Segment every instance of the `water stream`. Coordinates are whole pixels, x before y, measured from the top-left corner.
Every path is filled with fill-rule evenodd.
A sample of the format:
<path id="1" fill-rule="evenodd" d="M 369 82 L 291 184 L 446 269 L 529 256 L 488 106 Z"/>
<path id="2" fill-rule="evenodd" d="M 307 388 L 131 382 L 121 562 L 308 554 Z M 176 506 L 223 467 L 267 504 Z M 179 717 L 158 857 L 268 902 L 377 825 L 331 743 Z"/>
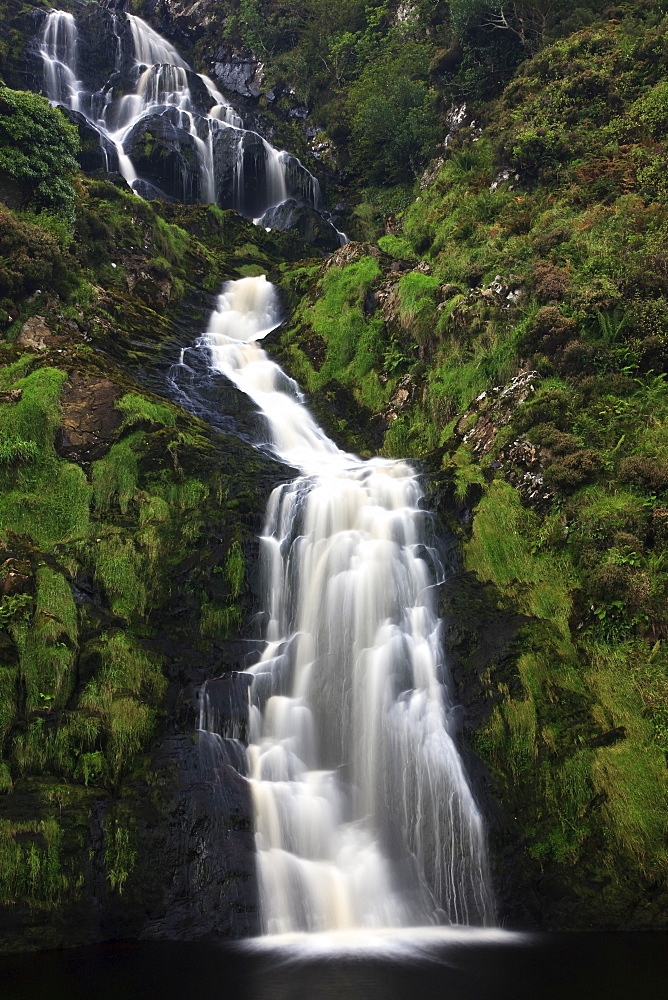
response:
<path id="1" fill-rule="evenodd" d="M 430 541 L 430 515 L 421 508 L 422 493 L 416 472 L 407 462 L 378 458 L 366 462 L 339 449 L 313 420 L 296 385 L 268 357 L 258 342 L 281 320 L 276 290 L 262 276 L 227 283 L 197 350 L 209 352 L 212 369 L 224 374 L 254 401 L 266 420 L 266 441 L 277 457 L 301 471 L 296 479 L 272 491 L 261 541 L 267 612 L 266 643 L 261 659 L 252 669 L 249 768 L 254 803 L 263 929 L 271 934 L 444 924 L 490 924 L 493 920 L 483 825 L 456 748 L 456 733 L 436 607 L 436 586 L 444 571 Z M 181 367 L 188 368 L 189 351 L 185 351 Z"/>

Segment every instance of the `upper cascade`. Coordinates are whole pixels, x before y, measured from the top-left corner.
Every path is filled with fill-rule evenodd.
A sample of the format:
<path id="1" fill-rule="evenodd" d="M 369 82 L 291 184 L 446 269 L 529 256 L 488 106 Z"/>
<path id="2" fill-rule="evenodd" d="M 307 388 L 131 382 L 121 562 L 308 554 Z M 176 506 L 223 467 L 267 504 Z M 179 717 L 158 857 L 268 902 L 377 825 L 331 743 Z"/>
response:
<path id="1" fill-rule="evenodd" d="M 106 170 L 119 171 L 135 192 L 143 197 L 159 197 L 187 202 L 214 203 L 224 208 L 233 208 L 262 225 L 262 215 L 284 203 L 299 204 L 317 212 L 322 205 L 318 181 L 293 155 L 275 148 L 256 132 L 244 128 L 242 120 L 208 76 L 195 73 L 168 41 L 136 15 L 103 10 L 112 51 L 107 54 L 111 72 L 88 86 L 81 81 L 85 70 L 77 21 L 71 13 L 53 9 L 45 15 L 36 44 L 43 67 L 44 88 L 50 101 L 80 114 L 98 134 Z"/>
<path id="2" fill-rule="evenodd" d="M 272 491 L 261 541 L 266 595 L 266 646 L 258 663 L 251 668 L 249 769 L 255 810 L 261 907 L 264 931 L 273 934 L 440 924 L 490 924 L 494 919 L 482 818 L 474 800 L 455 741 L 457 719 L 448 698 L 434 583 L 443 573 L 438 556 L 429 543 L 429 516 L 420 506 L 422 491 L 414 470 L 406 462 L 380 458 L 364 461 L 339 449 L 310 416 L 296 385 L 262 350 L 259 341 L 282 321 L 275 288 L 261 275 L 227 283 L 196 351 L 208 352 L 212 369 L 225 375 L 256 403 L 265 420 L 263 445 L 301 472 L 297 479 Z M 192 349 L 187 349 L 173 376 L 186 387 L 193 380 Z M 200 723 L 207 747 L 217 721 L 205 710 Z"/>

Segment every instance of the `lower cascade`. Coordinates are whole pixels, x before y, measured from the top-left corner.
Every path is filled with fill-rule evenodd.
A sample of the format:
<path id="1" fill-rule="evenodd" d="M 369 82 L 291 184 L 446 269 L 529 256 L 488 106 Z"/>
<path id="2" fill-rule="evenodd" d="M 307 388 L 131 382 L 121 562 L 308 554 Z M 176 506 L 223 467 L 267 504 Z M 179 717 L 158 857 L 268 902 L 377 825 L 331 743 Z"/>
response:
<path id="1" fill-rule="evenodd" d="M 267 356 L 257 342 L 280 323 L 278 297 L 264 276 L 243 278 L 226 284 L 199 347 L 210 352 L 210 363 L 253 399 L 266 420 L 268 444 L 277 457 L 301 471 L 295 480 L 272 491 L 261 541 L 267 617 L 264 651 L 252 674 L 248 766 L 254 802 L 262 924 L 266 934 L 445 924 L 490 925 L 494 915 L 488 880 L 484 828 L 455 743 L 455 724 L 436 608 L 436 582 L 443 570 L 429 539 L 430 515 L 422 509 L 419 478 L 407 462 L 379 458 L 364 461 L 339 449 L 314 422 L 296 385 Z"/>

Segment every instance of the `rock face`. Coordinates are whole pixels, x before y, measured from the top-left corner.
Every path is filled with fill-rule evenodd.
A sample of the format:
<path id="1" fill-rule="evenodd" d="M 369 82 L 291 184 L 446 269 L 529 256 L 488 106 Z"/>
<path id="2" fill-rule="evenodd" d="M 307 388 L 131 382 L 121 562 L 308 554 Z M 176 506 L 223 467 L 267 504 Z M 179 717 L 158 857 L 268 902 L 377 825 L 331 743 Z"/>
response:
<path id="1" fill-rule="evenodd" d="M 42 351 L 47 349 L 47 347 L 53 344 L 53 336 L 43 317 L 39 316 L 33 316 L 24 323 L 16 340 L 16 345 L 28 350 L 35 350 Z"/>
<path id="2" fill-rule="evenodd" d="M 215 51 L 212 74 L 220 87 L 246 97 L 258 98 L 262 92 L 264 80 L 264 66 L 255 56 L 249 53 L 239 53 L 222 48 Z"/>
<path id="3" fill-rule="evenodd" d="M 116 437 L 122 421 L 122 415 L 113 405 L 122 394 L 118 385 L 105 378 L 93 378 L 74 371 L 70 377 L 61 398 L 62 422 L 56 445 L 57 452 L 64 458 L 82 465 L 86 465 L 102 457 Z"/>
<path id="4" fill-rule="evenodd" d="M 185 939 L 192 940 L 250 936 L 259 930 L 252 809 L 249 786 L 244 779 L 245 765 L 243 749 L 236 741 L 215 739 L 211 734 L 199 733 L 199 740 L 192 735 L 177 735 L 169 738 L 160 745 L 153 757 L 156 779 L 174 790 L 145 828 L 141 852 L 147 863 L 137 874 L 133 895 L 147 902 L 136 935 L 146 939 Z"/>

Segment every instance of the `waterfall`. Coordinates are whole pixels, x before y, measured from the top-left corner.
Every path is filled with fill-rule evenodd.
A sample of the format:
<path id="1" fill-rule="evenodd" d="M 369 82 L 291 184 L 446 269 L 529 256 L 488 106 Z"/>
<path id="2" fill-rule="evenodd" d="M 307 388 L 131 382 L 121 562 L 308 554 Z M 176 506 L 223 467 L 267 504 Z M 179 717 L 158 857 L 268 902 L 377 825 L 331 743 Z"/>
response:
<path id="1" fill-rule="evenodd" d="M 435 585 L 443 570 L 429 542 L 429 515 L 422 509 L 419 479 L 408 462 L 377 458 L 366 462 L 339 449 L 313 420 L 297 387 L 258 345 L 262 337 L 281 322 L 276 291 L 262 276 L 227 283 L 199 347 L 209 352 L 212 369 L 224 374 L 255 402 L 266 421 L 266 445 L 283 461 L 301 471 L 295 480 L 272 491 L 261 541 L 267 618 L 264 652 L 251 673 L 248 764 L 256 817 L 256 839 L 263 928 L 268 933 L 447 924 L 489 924 L 493 918 L 482 820 L 469 787 L 455 741 L 456 728 L 443 655 Z"/>
<path id="2" fill-rule="evenodd" d="M 294 156 L 274 148 L 260 134 L 243 128 L 241 119 L 207 75 L 194 73 L 172 45 L 140 18 L 130 13 L 118 15 L 108 10 L 114 41 L 114 73 L 94 94 L 85 92 L 77 77 L 78 31 L 74 15 L 53 9 L 45 15 L 36 47 L 44 65 L 44 88 L 50 101 L 83 114 L 100 136 L 102 148 L 115 150 L 120 171 L 134 192 L 151 197 L 162 194 L 161 187 L 142 177 L 136 163 L 147 134 L 164 134 L 179 158 L 176 185 L 179 200 L 215 203 L 234 208 L 250 218 L 259 218 L 268 210 L 291 198 L 317 209 L 320 199 L 319 183 Z M 129 73 L 125 67 L 124 25 L 132 50 Z M 196 166 L 190 164 L 191 150 Z"/>
<path id="3" fill-rule="evenodd" d="M 52 10 L 46 15 L 41 34 L 39 52 L 44 64 L 45 84 L 48 98 L 54 103 L 63 105 L 78 112 L 81 86 L 77 78 L 77 30 L 75 20 L 72 14 L 57 10 Z"/>

